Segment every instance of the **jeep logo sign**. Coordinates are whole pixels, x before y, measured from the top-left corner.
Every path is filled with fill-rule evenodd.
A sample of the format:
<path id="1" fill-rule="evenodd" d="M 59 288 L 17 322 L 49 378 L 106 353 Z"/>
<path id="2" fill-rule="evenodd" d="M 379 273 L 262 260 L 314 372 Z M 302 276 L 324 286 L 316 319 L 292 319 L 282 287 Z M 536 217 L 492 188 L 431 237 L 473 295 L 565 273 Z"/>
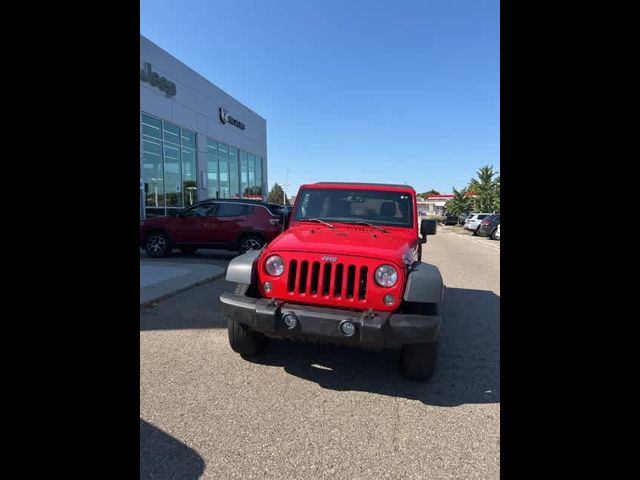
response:
<path id="1" fill-rule="evenodd" d="M 151 71 L 152 66 L 149 62 L 144 62 L 144 69 L 140 71 L 140 79 L 145 82 L 149 83 L 165 93 L 168 98 L 172 97 L 176 95 L 177 91 L 176 84 L 164 77 L 162 77 L 156 72 Z"/>
<path id="2" fill-rule="evenodd" d="M 223 124 L 229 123 L 243 130 L 245 130 L 245 124 L 230 116 L 226 109 L 220 106 L 219 111 L 220 119 Z"/>
<path id="3" fill-rule="evenodd" d="M 337 262 L 337 257 L 324 255 L 326 256 L 324 256 L 321 257 L 321 261 L 334 263 Z"/>

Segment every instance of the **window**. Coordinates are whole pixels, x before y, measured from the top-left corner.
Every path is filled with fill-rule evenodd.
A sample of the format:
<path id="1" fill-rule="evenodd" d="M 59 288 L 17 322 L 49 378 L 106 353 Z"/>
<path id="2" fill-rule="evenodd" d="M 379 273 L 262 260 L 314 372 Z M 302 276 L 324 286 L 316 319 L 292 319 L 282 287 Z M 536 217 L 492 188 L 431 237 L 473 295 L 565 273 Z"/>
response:
<path id="1" fill-rule="evenodd" d="M 215 217 L 230 217 L 247 215 L 248 210 L 247 205 L 230 203 L 218 203 L 218 207 Z"/>
<path id="2" fill-rule="evenodd" d="M 263 171 L 262 158 L 227 144 L 223 143 L 211 138 L 207 138 L 207 156 L 208 194 L 209 198 L 238 198 L 262 196 L 262 179 Z"/>
<path id="3" fill-rule="evenodd" d="M 183 202 L 184 206 L 189 206 L 196 202 L 197 202 L 197 188 L 196 165 L 196 152 L 192 149 L 181 147 L 182 171 L 182 188 Z"/>
<path id="4" fill-rule="evenodd" d="M 201 204 L 191 208 L 183 213 L 183 216 L 188 217 L 196 217 L 213 216 L 215 208 L 215 204 L 209 203 L 205 204 Z"/>
<path id="5" fill-rule="evenodd" d="M 238 158 L 238 149 L 234 147 L 228 146 L 229 158 L 229 198 L 240 198 L 239 180 L 238 175 L 239 171 Z"/>
<path id="6" fill-rule="evenodd" d="M 207 141 L 207 176 L 208 180 L 207 184 L 208 194 L 208 198 L 220 198 L 219 175 L 218 142 L 208 138 Z"/>
<path id="7" fill-rule="evenodd" d="M 193 204 L 197 201 L 197 174 L 196 167 L 197 163 L 196 138 L 195 132 L 191 131 L 141 112 L 142 156 L 143 167 L 142 172 L 145 191 L 145 206 L 151 209 L 164 209 L 168 207 L 179 208 Z"/>
<path id="8" fill-rule="evenodd" d="M 255 175 L 256 181 L 255 186 L 256 184 L 256 190 L 258 195 L 262 196 L 262 190 L 263 192 L 262 183 L 262 158 L 260 157 L 256 157 L 256 162 Z"/>
<path id="9" fill-rule="evenodd" d="M 163 175 L 162 152 L 162 142 L 143 137 L 142 145 L 143 151 L 143 176 L 145 195 L 145 205 L 149 207 L 164 207 L 164 188 Z"/>
<path id="10" fill-rule="evenodd" d="M 255 189 L 255 165 L 256 157 L 252 154 L 248 154 L 247 159 L 247 181 L 246 194 L 252 196 L 256 194 Z"/>
<path id="11" fill-rule="evenodd" d="M 403 192 L 364 190 L 322 189 L 308 189 L 301 192 L 302 201 L 298 203 L 293 220 L 301 220 L 315 218 L 331 221 L 356 222 L 365 222 L 392 226 L 407 227 L 413 227 L 413 213 L 411 196 Z"/>
<path id="12" fill-rule="evenodd" d="M 177 207 L 181 206 L 178 198 L 181 191 L 179 164 L 179 148 L 170 144 L 165 144 L 164 149 L 164 174 L 165 180 L 166 202 L 166 207 Z"/>

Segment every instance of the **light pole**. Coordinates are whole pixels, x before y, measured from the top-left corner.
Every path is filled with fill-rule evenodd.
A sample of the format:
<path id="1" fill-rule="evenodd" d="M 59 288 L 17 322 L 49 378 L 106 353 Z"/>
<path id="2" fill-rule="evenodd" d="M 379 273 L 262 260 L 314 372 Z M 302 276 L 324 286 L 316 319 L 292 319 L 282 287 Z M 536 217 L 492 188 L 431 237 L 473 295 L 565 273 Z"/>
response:
<path id="1" fill-rule="evenodd" d="M 197 190 L 197 187 L 186 187 L 186 191 L 187 189 L 189 193 L 189 204 L 191 205 L 193 204 L 192 197 L 192 192 L 193 190 Z"/>
<path id="2" fill-rule="evenodd" d="M 286 189 L 288 185 L 288 169 L 286 169 L 286 174 L 285 181 L 283 184 L 283 205 L 286 205 Z"/>
<path id="3" fill-rule="evenodd" d="M 154 189 L 154 195 L 155 207 L 158 208 L 158 197 L 157 186 L 158 182 L 162 181 L 162 177 L 158 177 L 160 178 L 152 178 L 149 180 L 153 183 Z"/>

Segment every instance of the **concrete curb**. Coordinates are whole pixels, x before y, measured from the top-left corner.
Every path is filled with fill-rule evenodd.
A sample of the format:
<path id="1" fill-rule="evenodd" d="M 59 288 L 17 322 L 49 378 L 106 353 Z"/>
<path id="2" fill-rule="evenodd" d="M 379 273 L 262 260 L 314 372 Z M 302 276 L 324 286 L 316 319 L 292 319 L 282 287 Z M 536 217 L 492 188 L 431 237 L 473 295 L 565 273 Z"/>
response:
<path id="1" fill-rule="evenodd" d="M 177 289 L 145 302 L 140 303 L 140 310 L 143 310 L 152 307 L 165 300 L 169 298 L 184 292 L 190 289 L 213 281 L 225 276 L 226 269 L 221 272 L 212 276 L 192 283 L 186 286 Z"/>

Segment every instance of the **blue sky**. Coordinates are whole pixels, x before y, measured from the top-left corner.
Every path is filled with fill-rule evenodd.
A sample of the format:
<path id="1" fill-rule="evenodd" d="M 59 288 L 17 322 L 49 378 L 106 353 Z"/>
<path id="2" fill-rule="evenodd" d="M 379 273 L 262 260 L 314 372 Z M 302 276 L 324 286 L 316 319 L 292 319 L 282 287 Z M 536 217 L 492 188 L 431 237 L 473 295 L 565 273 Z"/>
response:
<path id="1" fill-rule="evenodd" d="M 293 193 L 301 183 L 329 180 L 372 182 L 409 183 L 419 192 L 434 188 L 442 193 L 465 186 L 480 166 L 487 164 L 500 171 L 499 102 L 499 0 L 387 1 L 359 0 L 232 0 L 189 1 L 144 0 L 140 1 L 141 33 L 265 118 L 267 122 L 269 188 L 276 182 L 283 184 L 288 169 L 288 193 Z"/>

